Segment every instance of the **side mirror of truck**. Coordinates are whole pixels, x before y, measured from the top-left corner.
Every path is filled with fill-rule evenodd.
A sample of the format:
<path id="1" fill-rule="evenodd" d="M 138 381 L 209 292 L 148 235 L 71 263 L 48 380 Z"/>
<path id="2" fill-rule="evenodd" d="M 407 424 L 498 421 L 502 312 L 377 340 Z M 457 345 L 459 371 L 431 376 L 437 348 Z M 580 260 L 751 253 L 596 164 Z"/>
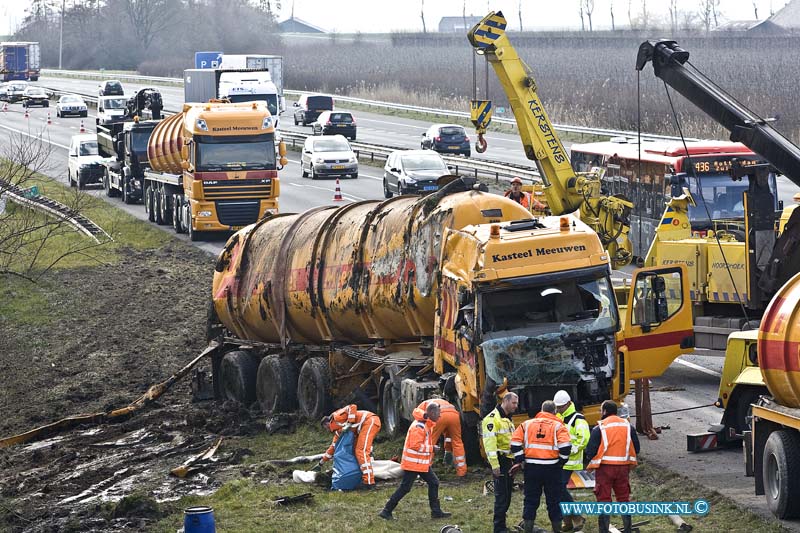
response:
<path id="1" fill-rule="evenodd" d="M 286 145 L 284 141 L 280 141 L 278 147 L 278 153 L 281 158 L 285 158 L 287 151 Z"/>
<path id="2" fill-rule="evenodd" d="M 655 314 L 657 322 L 662 322 L 668 318 L 669 316 L 666 293 L 666 284 L 664 278 L 661 276 L 655 276 L 652 283 L 654 295 Z"/>

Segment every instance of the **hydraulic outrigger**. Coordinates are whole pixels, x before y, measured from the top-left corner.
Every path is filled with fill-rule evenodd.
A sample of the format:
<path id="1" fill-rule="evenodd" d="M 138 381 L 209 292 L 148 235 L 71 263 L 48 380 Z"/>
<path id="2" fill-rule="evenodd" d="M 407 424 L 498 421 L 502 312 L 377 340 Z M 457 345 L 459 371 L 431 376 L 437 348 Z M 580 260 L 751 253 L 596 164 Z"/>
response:
<path id="1" fill-rule="evenodd" d="M 506 94 L 513 111 L 527 158 L 535 162 L 544 183 L 544 192 L 551 214 L 558 215 L 579 211 L 579 217 L 597 233 L 609 255 L 614 268 L 625 266 L 632 261 L 632 245 L 628 237 L 630 226 L 629 218 L 633 205 L 626 197 L 609 195 L 603 190 L 602 181 L 603 172 L 576 173 L 571 166 L 569 157 L 553 127 L 537 93 L 537 86 L 530 69 L 519 57 L 505 33 L 506 21 L 501 12 L 491 12 L 467 34 L 476 53 L 485 57 L 492 66 Z M 474 100 L 472 104 L 472 119 L 478 135 L 477 149 L 486 147 L 484 135 L 491 116 L 491 102 Z"/>

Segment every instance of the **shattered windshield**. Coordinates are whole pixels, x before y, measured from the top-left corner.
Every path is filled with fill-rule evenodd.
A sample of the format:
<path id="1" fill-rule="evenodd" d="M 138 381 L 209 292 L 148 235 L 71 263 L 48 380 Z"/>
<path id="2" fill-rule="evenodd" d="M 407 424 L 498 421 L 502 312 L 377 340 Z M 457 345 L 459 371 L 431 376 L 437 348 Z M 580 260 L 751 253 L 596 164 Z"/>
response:
<path id="1" fill-rule="evenodd" d="M 613 359 L 609 356 L 612 339 L 620 324 L 611 284 L 606 276 L 589 279 L 563 279 L 559 281 L 484 293 L 481 298 L 481 325 L 483 341 L 481 345 L 488 375 L 499 384 L 505 377 L 512 383 L 537 384 L 575 383 L 582 374 L 601 371 L 609 377 L 613 372 Z"/>

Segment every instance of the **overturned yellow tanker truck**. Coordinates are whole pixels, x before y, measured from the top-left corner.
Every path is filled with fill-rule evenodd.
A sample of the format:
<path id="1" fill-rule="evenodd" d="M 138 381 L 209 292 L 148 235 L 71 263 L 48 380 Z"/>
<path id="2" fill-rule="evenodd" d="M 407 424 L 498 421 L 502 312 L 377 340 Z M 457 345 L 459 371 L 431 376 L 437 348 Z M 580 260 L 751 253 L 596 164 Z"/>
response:
<path id="1" fill-rule="evenodd" d="M 459 178 L 427 197 L 403 196 L 384 201 L 362 201 L 337 208 L 321 207 L 299 214 L 278 214 L 239 231 L 230 239 L 219 258 L 213 282 L 213 303 L 208 332 L 224 346 L 214 358 L 214 383 L 216 396 L 249 404 L 257 400 L 266 413 L 295 410 L 315 419 L 339 404 L 354 401 L 367 408 L 380 410 L 386 430 L 394 433 L 419 402 L 435 393 L 444 395 L 460 408 L 469 455 L 478 452 L 478 415 L 493 408 L 497 394 L 509 389 L 520 396 L 520 413 L 533 413 L 560 388 L 568 391 L 592 423 L 598 418 L 599 404 L 606 399 L 621 400 L 628 392 L 630 379 L 661 374 L 676 356 L 691 349 L 693 336 L 685 266 L 681 265 L 638 270 L 632 280 L 629 310 L 622 319 L 611 283 L 609 258 L 595 232 L 572 216 L 536 218 L 514 201 L 478 190 L 473 180 Z"/>
<path id="2" fill-rule="evenodd" d="M 161 224 L 172 224 L 176 232 L 189 234 L 190 240 L 197 240 L 204 232 L 237 230 L 258 220 L 266 214 L 278 212 L 279 180 L 277 171 L 286 164 L 284 143 L 280 141 L 276 156 L 274 120 L 264 102 L 225 103 L 212 102 L 203 104 L 186 103 L 181 112 L 167 118 L 157 125 L 150 136 L 147 147 L 150 169 L 145 170 L 143 197 L 149 220 Z"/>

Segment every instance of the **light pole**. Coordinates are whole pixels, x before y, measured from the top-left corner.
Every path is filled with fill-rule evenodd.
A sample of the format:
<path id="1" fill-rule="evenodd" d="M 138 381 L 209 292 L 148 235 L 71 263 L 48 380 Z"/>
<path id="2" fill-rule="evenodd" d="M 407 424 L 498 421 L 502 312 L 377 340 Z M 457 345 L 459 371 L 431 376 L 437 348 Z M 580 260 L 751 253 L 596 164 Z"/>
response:
<path id="1" fill-rule="evenodd" d="M 62 0 L 60 23 L 59 51 L 59 60 L 58 67 L 60 71 L 62 68 L 62 62 L 63 40 L 63 28 L 65 5 L 66 0 Z"/>

